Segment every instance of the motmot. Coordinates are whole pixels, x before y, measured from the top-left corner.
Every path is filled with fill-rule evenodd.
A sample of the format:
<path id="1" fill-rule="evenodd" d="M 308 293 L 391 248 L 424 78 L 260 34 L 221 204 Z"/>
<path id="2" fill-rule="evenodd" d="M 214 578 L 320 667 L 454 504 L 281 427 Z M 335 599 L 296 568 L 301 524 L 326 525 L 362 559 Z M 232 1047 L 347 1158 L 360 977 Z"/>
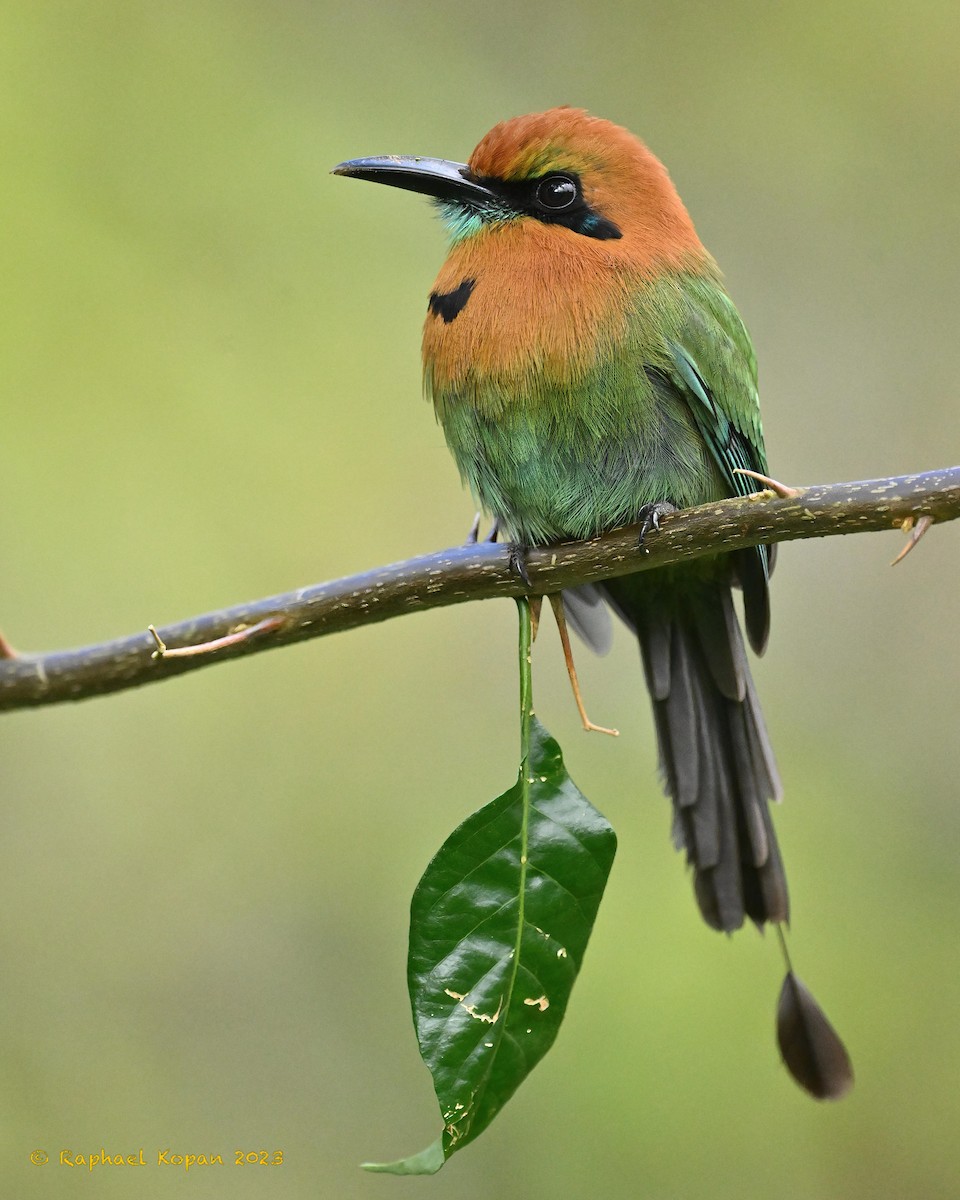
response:
<path id="1" fill-rule="evenodd" d="M 424 384 L 463 479 L 515 548 L 587 538 L 640 521 L 647 533 L 665 512 L 755 491 L 749 474 L 767 475 L 754 349 L 743 323 L 664 166 L 632 132 L 576 108 L 562 107 L 503 121 L 482 138 L 466 164 L 431 158 L 387 156 L 345 161 L 334 172 L 425 194 L 433 199 L 450 235 L 450 251 L 429 296 L 423 341 Z M 673 804 L 674 839 L 693 869 L 696 900 L 707 924 L 729 933 L 750 917 L 759 926 L 789 920 L 789 894 L 769 808 L 782 789 L 751 675 L 731 590 L 742 591 L 746 638 L 759 655 L 767 645 L 772 548 L 761 545 L 570 589 L 557 609 L 597 651 L 609 648 L 611 608 L 637 635 L 656 728 L 663 785 Z"/>

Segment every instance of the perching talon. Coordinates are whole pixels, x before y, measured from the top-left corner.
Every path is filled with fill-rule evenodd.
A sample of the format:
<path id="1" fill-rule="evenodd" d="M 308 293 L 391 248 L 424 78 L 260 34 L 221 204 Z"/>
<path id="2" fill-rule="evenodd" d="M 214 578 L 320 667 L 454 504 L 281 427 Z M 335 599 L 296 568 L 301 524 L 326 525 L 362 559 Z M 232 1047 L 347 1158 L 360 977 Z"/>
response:
<path id="1" fill-rule="evenodd" d="M 650 503 L 642 507 L 639 515 L 641 527 L 637 544 L 639 549 L 648 552 L 644 544 L 647 536 L 651 531 L 659 532 L 660 528 L 661 517 L 677 511 L 677 507 L 667 500 Z"/>

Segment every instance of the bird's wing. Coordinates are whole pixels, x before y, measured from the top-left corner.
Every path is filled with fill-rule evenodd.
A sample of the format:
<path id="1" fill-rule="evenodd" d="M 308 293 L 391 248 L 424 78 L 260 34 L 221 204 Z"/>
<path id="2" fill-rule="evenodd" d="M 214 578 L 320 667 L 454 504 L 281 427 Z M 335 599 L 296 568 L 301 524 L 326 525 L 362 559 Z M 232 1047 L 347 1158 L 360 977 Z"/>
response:
<path id="1" fill-rule="evenodd" d="M 695 419 L 733 495 L 745 495 L 755 490 L 755 484 L 747 477 L 733 473 L 736 467 L 766 473 L 767 467 L 759 408 L 756 360 L 750 339 L 734 305 L 720 285 L 709 280 L 698 280 L 684 289 L 684 304 L 679 325 L 670 332 L 669 347 L 675 381 L 686 396 Z"/>
<path id="2" fill-rule="evenodd" d="M 700 281 L 688 293 L 682 321 L 667 342 L 670 359 L 668 374 L 670 384 L 683 396 L 732 497 L 756 491 L 756 483 L 736 469 L 768 473 L 759 410 L 755 354 L 738 312 L 718 283 Z M 760 546 L 735 553 L 736 572 L 743 591 L 748 638 L 758 654 L 763 652 L 769 628 L 768 580 L 773 566 L 772 547 Z"/>

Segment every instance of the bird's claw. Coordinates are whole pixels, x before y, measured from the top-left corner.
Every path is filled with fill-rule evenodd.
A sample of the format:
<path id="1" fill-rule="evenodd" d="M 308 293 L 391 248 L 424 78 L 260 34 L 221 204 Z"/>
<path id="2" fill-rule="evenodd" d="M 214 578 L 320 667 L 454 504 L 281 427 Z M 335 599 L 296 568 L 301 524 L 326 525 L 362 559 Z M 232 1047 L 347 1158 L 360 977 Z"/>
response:
<path id="1" fill-rule="evenodd" d="M 517 574 L 527 588 L 531 588 L 532 584 L 527 571 L 526 560 L 530 547 L 519 543 L 509 543 L 508 548 L 508 565 L 512 573 Z"/>
<path id="2" fill-rule="evenodd" d="M 662 517 L 676 511 L 676 506 L 666 500 L 653 502 L 643 506 L 639 513 L 640 529 L 637 545 L 639 549 L 648 552 L 645 546 L 645 539 L 651 531 L 659 531 Z"/>
<path id="3" fill-rule="evenodd" d="M 467 536 L 466 543 L 469 545 L 478 543 L 481 520 L 481 513 L 477 512 Z M 484 540 L 486 543 L 495 543 L 498 537 L 500 525 L 499 518 L 495 518 L 489 532 Z"/>
<path id="4" fill-rule="evenodd" d="M 526 566 L 526 556 L 530 547 L 517 543 L 512 542 L 507 544 L 508 556 L 508 565 L 512 573 L 516 574 L 529 589 L 531 584 Z M 467 537 L 467 545 L 478 543 L 481 518 L 479 511 L 475 516 Z M 500 532 L 500 517 L 495 517 L 493 522 L 484 542 L 490 544 L 497 542 Z"/>

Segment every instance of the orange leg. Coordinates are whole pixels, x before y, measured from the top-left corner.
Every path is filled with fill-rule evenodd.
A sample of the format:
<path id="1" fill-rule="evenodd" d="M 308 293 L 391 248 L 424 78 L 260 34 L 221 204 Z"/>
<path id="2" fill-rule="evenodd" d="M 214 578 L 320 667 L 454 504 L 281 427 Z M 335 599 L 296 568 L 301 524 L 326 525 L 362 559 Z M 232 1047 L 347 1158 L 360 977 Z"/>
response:
<path id="1" fill-rule="evenodd" d="M 575 701 L 585 730 L 601 732 L 613 736 L 619 736 L 619 730 L 599 726 L 590 721 L 587 715 L 583 701 L 573 660 L 572 650 L 568 633 L 561 594 L 551 594 L 549 598 L 556 618 L 567 669 Z"/>

